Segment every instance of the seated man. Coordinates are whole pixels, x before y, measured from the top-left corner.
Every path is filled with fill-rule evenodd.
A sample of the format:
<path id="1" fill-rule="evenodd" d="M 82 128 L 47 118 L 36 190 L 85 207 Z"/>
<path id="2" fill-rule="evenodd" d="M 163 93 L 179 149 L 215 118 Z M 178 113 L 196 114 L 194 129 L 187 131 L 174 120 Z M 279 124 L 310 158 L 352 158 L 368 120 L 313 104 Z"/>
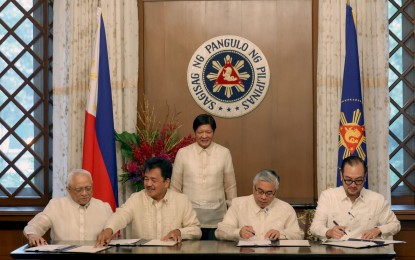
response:
<path id="1" fill-rule="evenodd" d="M 69 173 L 67 191 L 69 195 L 61 198 L 57 198 L 50 200 L 48 204 L 43 211 L 37 214 L 33 219 L 29 221 L 23 232 L 29 241 L 29 245 L 35 246 L 48 244 L 42 236 L 51 228 L 51 240 L 74 240 L 78 241 L 89 240 L 95 240 L 104 227 L 105 222 L 113 213 L 109 204 L 98 199 L 92 198 L 93 192 L 93 183 L 91 175 L 88 171 L 81 169 L 76 169 Z"/>
<path id="2" fill-rule="evenodd" d="M 179 242 L 183 239 L 200 239 L 202 234 L 199 221 L 189 199 L 185 194 L 179 193 L 169 189 L 171 174 L 172 176 L 172 166 L 171 162 L 163 158 L 153 157 L 144 164 L 144 190 L 133 193 L 123 205 L 119 208 L 116 211 L 106 223 L 104 229 L 97 238 L 96 246 L 104 246 L 110 242 L 114 233 L 132 223 L 132 238 L 149 239 L 173 240 Z"/>
<path id="3" fill-rule="evenodd" d="M 293 207 L 289 204 L 275 197 L 275 195 L 279 187 L 279 176 L 272 170 L 265 169 L 257 173 L 253 181 L 253 195 L 246 196 L 233 199 L 230 207 L 224 217 L 223 221 L 219 223 L 215 235 L 218 240 L 231 240 L 236 241 L 242 239 L 260 240 L 267 239 L 272 240 L 283 239 L 302 240 L 304 233 L 300 228 L 297 219 L 296 213 Z"/>
<path id="4" fill-rule="evenodd" d="M 315 214 L 310 230 L 313 235 L 324 241 L 330 238 L 336 239 L 347 238 L 372 239 L 380 237 L 387 239 L 391 236 L 395 235 L 400 229 L 400 223 L 391 209 L 389 204 L 381 194 L 374 192 L 363 187 L 367 173 L 367 168 L 365 162 L 357 156 L 351 156 L 344 159 L 341 168 L 341 179 L 343 183 L 342 187 L 331 188 L 322 192 L 318 201 L 318 205 Z"/>

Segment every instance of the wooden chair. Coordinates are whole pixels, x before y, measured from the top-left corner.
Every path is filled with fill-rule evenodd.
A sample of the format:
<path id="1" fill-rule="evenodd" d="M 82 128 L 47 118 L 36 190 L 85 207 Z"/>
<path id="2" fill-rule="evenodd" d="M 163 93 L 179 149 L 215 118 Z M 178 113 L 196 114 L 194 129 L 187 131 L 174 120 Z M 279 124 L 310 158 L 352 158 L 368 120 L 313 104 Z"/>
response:
<path id="1" fill-rule="evenodd" d="M 317 238 L 312 235 L 310 231 L 310 227 L 314 217 L 315 211 L 315 209 L 300 209 L 296 211 L 297 215 L 298 222 L 300 227 L 304 232 L 304 239 L 312 241 L 317 241 Z"/>

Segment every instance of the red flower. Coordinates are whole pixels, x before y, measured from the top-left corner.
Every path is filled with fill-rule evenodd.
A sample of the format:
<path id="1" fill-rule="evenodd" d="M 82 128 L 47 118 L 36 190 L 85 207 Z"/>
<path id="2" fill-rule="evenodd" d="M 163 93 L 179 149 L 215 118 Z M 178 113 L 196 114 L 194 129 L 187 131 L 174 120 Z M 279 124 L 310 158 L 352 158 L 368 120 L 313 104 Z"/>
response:
<path id="1" fill-rule="evenodd" d="M 158 157 L 162 157 L 169 160 L 173 163 L 179 149 L 195 142 L 195 139 L 190 134 L 186 137 L 182 138 L 179 137 L 178 129 L 178 125 L 173 123 L 169 123 L 162 126 L 161 130 L 155 129 L 152 130 L 146 129 L 140 131 L 136 134 L 140 144 L 132 143 L 127 144 L 132 149 L 126 149 L 131 151 L 131 157 L 123 159 L 130 159 L 121 167 L 124 172 L 121 176 L 122 183 L 126 183 L 127 181 L 131 181 L 135 187 L 137 192 L 143 188 L 143 166 L 146 161 L 152 157 L 156 156 Z"/>

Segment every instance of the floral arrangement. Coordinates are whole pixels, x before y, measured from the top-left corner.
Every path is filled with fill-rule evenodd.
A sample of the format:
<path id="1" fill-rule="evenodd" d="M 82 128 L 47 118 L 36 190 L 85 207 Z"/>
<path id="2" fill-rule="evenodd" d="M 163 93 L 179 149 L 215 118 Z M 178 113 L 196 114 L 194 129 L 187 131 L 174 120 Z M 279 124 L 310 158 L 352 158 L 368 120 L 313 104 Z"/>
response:
<path id="1" fill-rule="evenodd" d="M 169 120 L 169 113 L 166 117 L 165 124 L 156 123 L 154 112 L 154 108 L 149 110 L 148 100 L 144 100 L 143 117 L 139 113 L 139 119 L 143 127 L 137 129 L 137 133 L 122 132 L 124 133 L 115 133 L 115 140 L 121 143 L 121 152 L 124 162 L 122 168 L 123 172 L 120 176 L 122 185 L 130 181 L 138 192 L 144 188 L 143 183 L 143 179 L 144 175 L 143 168 L 144 163 L 149 159 L 156 156 L 165 158 L 174 163 L 176 155 L 179 149 L 195 142 L 195 140 L 190 134 L 185 137 L 180 137 L 178 130 L 181 126 L 176 120 L 178 113 L 174 114 Z"/>

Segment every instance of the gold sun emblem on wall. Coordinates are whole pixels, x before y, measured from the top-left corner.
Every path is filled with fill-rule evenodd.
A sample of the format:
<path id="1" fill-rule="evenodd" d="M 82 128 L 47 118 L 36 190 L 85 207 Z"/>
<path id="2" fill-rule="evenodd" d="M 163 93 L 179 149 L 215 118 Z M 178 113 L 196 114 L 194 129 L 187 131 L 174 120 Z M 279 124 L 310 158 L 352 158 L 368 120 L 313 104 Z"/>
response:
<path id="1" fill-rule="evenodd" d="M 219 61 L 213 61 L 212 65 L 219 73 L 208 73 L 207 78 L 211 81 L 215 81 L 213 88 L 213 92 L 220 92 L 222 88 L 225 88 L 225 94 L 228 99 L 233 95 L 233 91 L 234 87 L 238 92 L 244 92 L 246 91 L 242 81 L 251 77 L 247 72 L 239 72 L 244 66 L 244 61 L 239 59 L 233 67 L 232 62 L 232 58 L 228 54 L 224 60 L 225 65 L 223 67 Z"/>

